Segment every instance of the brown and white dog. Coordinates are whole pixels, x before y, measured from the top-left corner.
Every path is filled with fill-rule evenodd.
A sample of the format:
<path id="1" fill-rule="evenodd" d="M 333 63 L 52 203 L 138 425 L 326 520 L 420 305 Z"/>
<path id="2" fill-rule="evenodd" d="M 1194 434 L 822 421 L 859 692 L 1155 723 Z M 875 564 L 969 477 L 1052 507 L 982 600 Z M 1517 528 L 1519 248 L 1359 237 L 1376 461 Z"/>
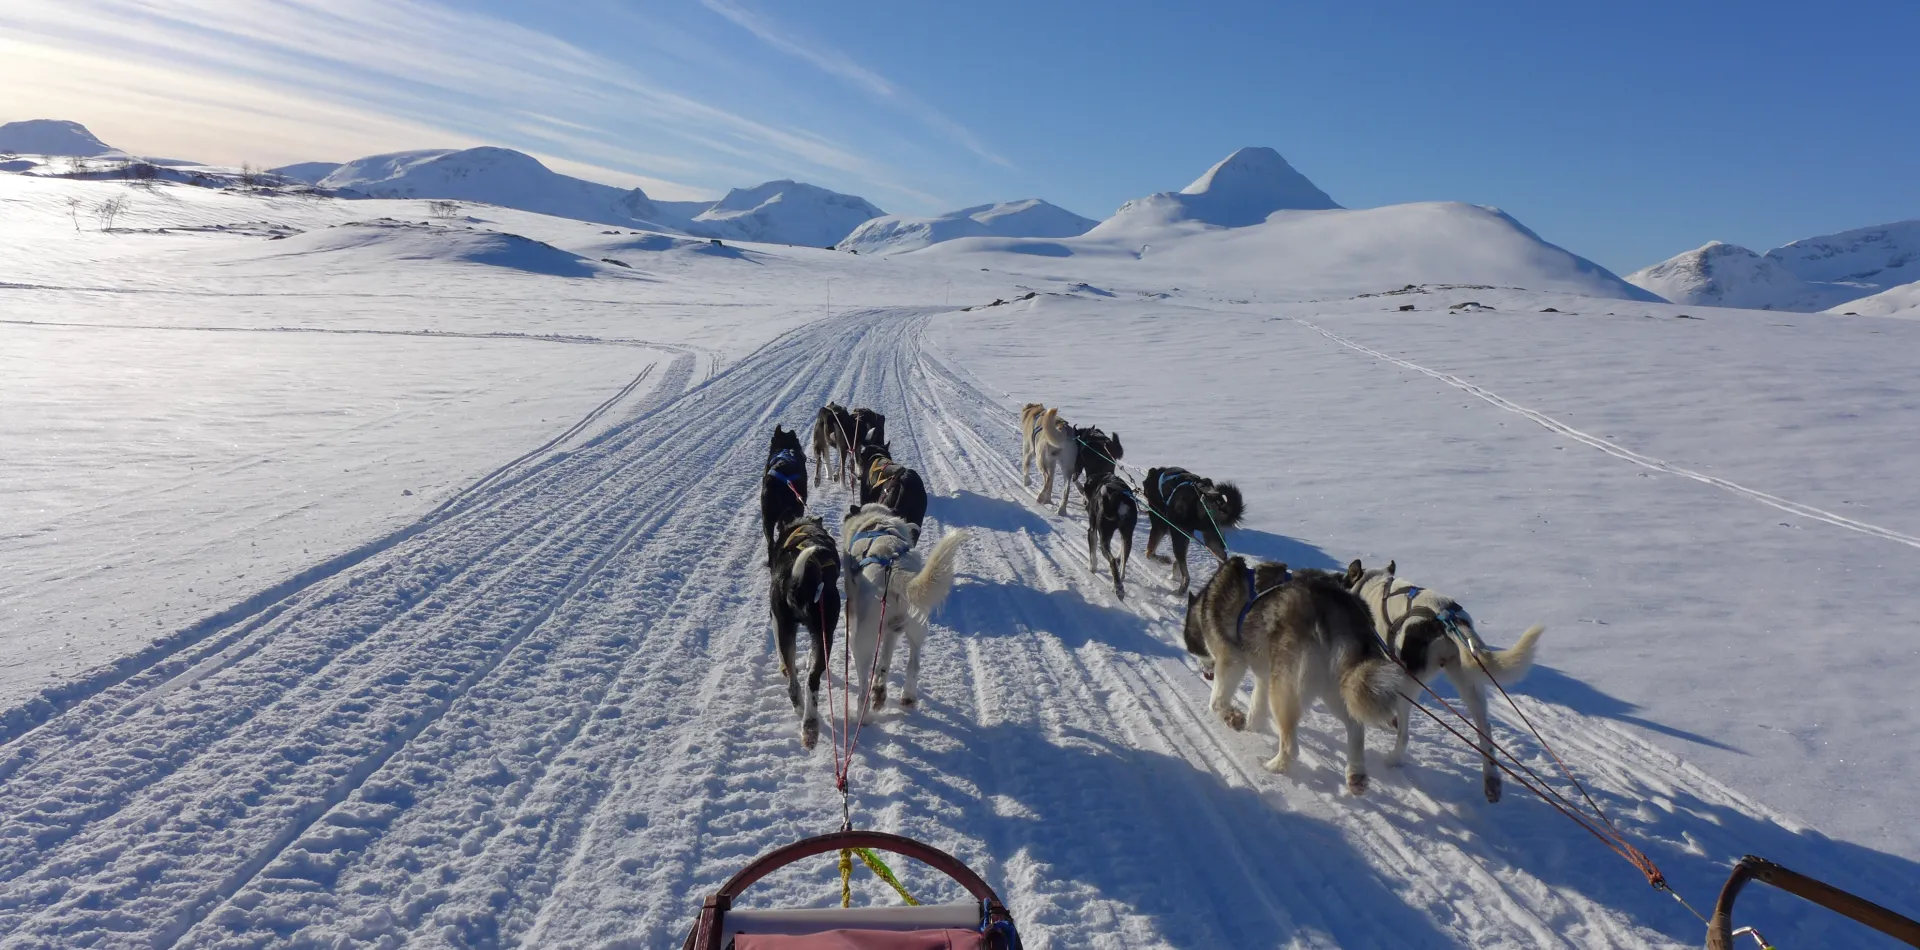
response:
<path id="1" fill-rule="evenodd" d="M 1031 487 L 1030 465 L 1037 460 L 1045 481 L 1035 501 L 1043 506 L 1051 503 L 1056 469 L 1062 482 L 1061 498 L 1056 513 L 1065 515 L 1079 448 L 1074 427 L 1058 417 L 1058 409 L 1048 409 L 1037 403 L 1023 406 L 1021 423 L 1023 440 L 1022 457 L 1022 484 Z"/>

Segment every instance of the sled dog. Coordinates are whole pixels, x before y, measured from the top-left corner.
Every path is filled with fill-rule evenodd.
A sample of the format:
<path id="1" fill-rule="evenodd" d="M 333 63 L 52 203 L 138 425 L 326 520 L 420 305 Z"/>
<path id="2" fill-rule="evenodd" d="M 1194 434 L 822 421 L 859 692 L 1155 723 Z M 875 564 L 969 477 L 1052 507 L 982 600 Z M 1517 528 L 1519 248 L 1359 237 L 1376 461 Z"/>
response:
<path id="1" fill-rule="evenodd" d="M 892 512 L 919 527 L 923 524 L 928 506 L 928 498 L 923 479 L 917 471 L 895 461 L 891 456 L 890 443 L 871 442 L 861 445 L 859 452 L 859 500 L 862 505 L 876 502 L 886 505 Z"/>
<path id="2" fill-rule="evenodd" d="M 1495 652 L 1481 639 L 1470 616 L 1449 596 L 1399 580 L 1395 575 L 1397 564 L 1391 561 L 1385 569 L 1363 570 L 1358 560 L 1349 567 L 1353 590 L 1367 604 L 1377 633 L 1410 672 L 1422 682 L 1431 684 L 1435 675 L 1443 672 L 1454 686 L 1477 731 L 1475 741 L 1482 755 L 1484 792 L 1489 803 L 1500 800 L 1503 784 L 1492 754 L 1485 689 L 1496 680 L 1502 686 L 1518 682 L 1530 671 L 1543 626 L 1535 625 L 1523 632 L 1513 647 Z M 1400 766 L 1408 742 L 1412 695 L 1420 691 L 1416 686 L 1399 703 L 1394 747 L 1385 759 L 1388 766 Z"/>
<path id="3" fill-rule="evenodd" d="M 1089 572 L 1097 576 L 1096 550 L 1105 557 L 1114 582 L 1114 590 L 1117 597 L 1125 599 L 1124 578 L 1139 514 L 1138 503 L 1126 482 L 1116 474 L 1109 473 L 1097 482 L 1090 482 L 1083 488 L 1089 515 L 1087 534 Z M 1120 543 L 1120 555 L 1116 559 L 1110 546 L 1117 532 Z"/>
<path id="4" fill-rule="evenodd" d="M 855 450 L 861 445 L 886 441 L 886 416 L 874 410 L 866 408 L 856 408 L 852 414 Z"/>
<path id="5" fill-rule="evenodd" d="M 1235 729 L 1245 728 L 1248 717 L 1233 706 L 1233 695 L 1247 669 L 1255 674 L 1255 713 L 1265 702 L 1280 733 L 1278 753 L 1264 765 L 1272 771 L 1287 772 L 1297 757 L 1296 729 L 1307 704 L 1318 698 L 1345 725 L 1347 734 L 1346 783 L 1351 794 L 1364 794 L 1368 783 L 1363 752 L 1366 725 L 1388 726 L 1410 681 L 1377 644 L 1366 606 L 1350 591 L 1343 577 L 1318 571 L 1289 572 L 1285 565 L 1265 564 L 1253 567 L 1240 557 L 1229 558 L 1198 593 L 1189 596 L 1183 635 L 1188 652 L 1213 664 L 1212 709 Z"/>
<path id="6" fill-rule="evenodd" d="M 872 697 L 862 716 L 885 705 L 887 682 L 893 652 L 900 634 L 906 635 L 909 653 L 899 704 L 908 708 L 918 703 L 918 670 L 931 612 L 945 600 L 952 588 L 958 552 L 968 535 L 959 529 L 946 534 L 923 560 L 913 551 L 919 529 L 876 503 L 850 511 L 843 525 L 841 570 L 845 580 L 851 662 L 859 668 L 861 695 Z"/>
<path id="7" fill-rule="evenodd" d="M 1051 504 L 1056 468 L 1062 483 L 1062 494 L 1056 513 L 1065 514 L 1079 451 L 1073 427 L 1059 418 L 1057 409 L 1047 409 L 1038 403 L 1025 405 L 1022 412 L 1022 430 L 1023 434 L 1022 469 L 1023 485 L 1031 487 L 1030 466 L 1037 460 L 1044 482 L 1035 502 L 1041 505 Z"/>
<path id="8" fill-rule="evenodd" d="M 1151 518 L 1146 554 L 1152 558 L 1162 536 L 1170 536 L 1182 593 L 1187 592 L 1191 583 L 1187 559 L 1189 541 L 1198 541 L 1223 563 L 1229 558 L 1221 532 L 1237 525 L 1245 514 L 1241 491 L 1231 482 L 1217 482 L 1202 478 L 1182 468 L 1168 467 L 1148 469 L 1142 488 Z"/>
<path id="9" fill-rule="evenodd" d="M 812 445 L 815 464 L 815 481 L 824 481 L 824 468 L 830 448 L 836 454 L 835 483 L 849 484 L 849 474 L 857 445 L 853 436 L 854 424 L 852 412 L 837 403 L 829 402 L 817 412 L 812 432 Z"/>
<path id="10" fill-rule="evenodd" d="M 1109 434 L 1094 426 L 1075 428 L 1076 453 L 1072 479 L 1082 487 L 1084 502 L 1091 498 L 1093 487 L 1109 476 L 1116 474 L 1117 463 L 1124 458 L 1124 448 L 1117 433 Z"/>
<path id="11" fill-rule="evenodd" d="M 769 564 L 771 612 L 781 671 L 786 680 L 789 698 L 801 720 L 801 740 L 805 748 L 813 749 L 819 734 L 818 700 L 822 676 L 826 670 L 841 606 L 840 576 L 841 566 L 835 544 L 819 517 L 799 516 L 778 526 L 778 541 Z M 804 703 L 801 696 L 796 658 L 796 632 L 803 625 L 810 633 L 812 661 Z"/>
<path id="12" fill-rule="evenodd" d="M 804 514 L 808 494 L 807 467 L 797 431 L 789 431 L 777 425 L 771 441 L 760 487 L 760 503 L 769 564 L 773 561 L 778 527 Z"/>

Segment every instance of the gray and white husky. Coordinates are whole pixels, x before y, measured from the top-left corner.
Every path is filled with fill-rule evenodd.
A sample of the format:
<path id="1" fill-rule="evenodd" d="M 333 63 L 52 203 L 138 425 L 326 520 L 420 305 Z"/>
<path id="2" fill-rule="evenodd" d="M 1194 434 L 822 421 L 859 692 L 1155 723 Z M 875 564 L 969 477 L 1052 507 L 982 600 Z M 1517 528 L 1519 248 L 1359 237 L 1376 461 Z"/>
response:
<path id="1" fill-rule="evenodd" d="M 1484 793 L 1489 803 L 1500 800 L 1503 781 L 1492 757 L 1485 687 L 1496 681 L 1503 686 L 1521 681 L 1532 667 L 1536 645 L 1545 628 L 1537 624 L 1526 630 L 1512 648 L 1495 652 L 1480 637 L 1470 616 L 1452 598 L 1396 578 L 1397 563 L 1390 561 L 1386 569 L 1364 570 L 1357 559 L 1349 567 L 1350 587 L 1366 603 L 1378 634 L 1407 668 L 1424 684 L 1442 671 L 1453 684 L 1478 732 L 1474 740 L 1482 755 Z M 1390 767 L 1401 764 L 1408 741 L 1412 694 L 1420 690 L 1416 686 L 1399 702 L 1396 743 L 1385 761 Z"/>
<path id="2" fill-rule="evenodd" d="M 966 531 L 949 531 L 923 560 L 913 551 L 920 529 L 892 513 L 884 504 L 872 503 L 850 511 L 843 524 L 841 551 L 850 656 L 860 673 L 862 695 L 872 697 L 866 713 L 885 704 L 888 673 L 895 644 L 903 632 L 908 640 L 909 655 L 900 705 L 910 707 L 917 703 L 917 681 L 922 647 L 927 636 L 931 613 L 949 596 L 954 578 L 958 551 L 967 538 Z M 881 629 L 883 610 L 886 630 Z"/>
<path id="3" fill-rule="evenodd" d="M 1264 765 L 1271 771 L 1286 772 L 1297 757 L 1296 729 L 1307 704 L 1318 697 L 1345 726 L 1347 734 L 1346 782 L 1352 795 L 1364 794 L 1368 783 L 1363 752 L 1366 725 L 1389 726 L 1405 689 L 1414 688 L 1404 671 L 1385 654 L 1374 635 L 1366 606 L 1350 590 L 1346 577 L 1319 571 L 1289 572 L 1285 565 L 1263 564 L 1254 567 L 1238 556 L 1229 558 L 1198 593 L 1189 596 L 1183 634 L 1188 652 L 1213 664 L 1212 709 L 1235 729 L 1244 729 L 1248 718 L 1233 706 L 1233 696 L 1247 669 L 1255 675 L 1254 711 L 1267 704 L 1279 731 L 1279 753 Z"/>

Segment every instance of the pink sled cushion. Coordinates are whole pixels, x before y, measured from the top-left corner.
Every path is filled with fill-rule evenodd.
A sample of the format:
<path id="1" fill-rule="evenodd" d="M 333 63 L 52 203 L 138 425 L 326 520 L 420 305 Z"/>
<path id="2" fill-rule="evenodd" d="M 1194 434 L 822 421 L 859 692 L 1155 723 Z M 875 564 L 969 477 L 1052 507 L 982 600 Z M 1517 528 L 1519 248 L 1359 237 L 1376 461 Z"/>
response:
<path id="1" fill-rule="evenodd" d="M 977 931 L 961 929 L 924 930 L 907 932 L 895 931 L 844 929 L 801 935 L 757 934 L 740 933 L 736 936 L 733 946 L 738 950 L 985 950 L 987 945 L 984 935 Z"/>

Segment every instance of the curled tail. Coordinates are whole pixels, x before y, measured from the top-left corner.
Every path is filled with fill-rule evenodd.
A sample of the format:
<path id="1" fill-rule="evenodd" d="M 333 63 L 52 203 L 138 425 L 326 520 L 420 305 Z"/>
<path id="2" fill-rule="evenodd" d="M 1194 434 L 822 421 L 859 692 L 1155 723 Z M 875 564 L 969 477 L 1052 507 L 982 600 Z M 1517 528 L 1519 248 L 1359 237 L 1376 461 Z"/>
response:
<path id="1" fill-rule="evenodd" d="M 1488 672 L 1500 685 L 1509 685 L 1523 679 L 1531 669 L 1538 640 L 1544 632 L 1544 626 L 1534 625 L 1526 630 L 1515 644 L 1506 650 L 1485 652 L 1481 658 Z"/>
<path id="2" fill-rule="evenodd" d="M 966 531 L 954 530 L 945 535 L 935 546 L 927 558 L 923 567 L 907 584 L 907 598 L 911 609 L 924 616 L 929 614 L 945 600 L 951 590 L 957 564 L 957 552 L 968 537 Z"/>
<path id="3" fill-rule="evenodd" d="M 1390 659 L 1377 655 L 1368 657 L 1343 672 L 1340 684 L 1341 693 L 1349 715 L 1369 725 L 1385 727 L 1390 724 L 1398 710 L 1398 702 L 1404 690 L 1410 685 L 1406 673 Z"/>
<path id="4" fill-rule="evenodd" d="M 1240 490 L 1233 482 L 1220 482 L 1215 484 L 1205 500 L 1214 521 L 1221 529 L 1236 526 L 1245 514 L 1244 501 Z"/>

